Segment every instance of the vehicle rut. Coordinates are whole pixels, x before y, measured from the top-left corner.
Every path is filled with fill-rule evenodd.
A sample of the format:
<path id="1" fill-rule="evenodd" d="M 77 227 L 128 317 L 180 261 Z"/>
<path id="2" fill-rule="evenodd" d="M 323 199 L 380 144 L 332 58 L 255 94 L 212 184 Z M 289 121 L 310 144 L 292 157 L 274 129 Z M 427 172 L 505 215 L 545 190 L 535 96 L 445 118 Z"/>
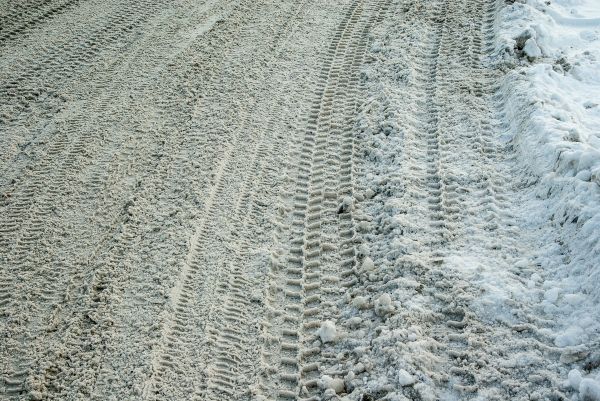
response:
<path id="1" fill-rule="evenodd" d="M 13 38 L 19 37 L 25 31 L 34 27 L 39 24 L 47 22 L 56 15 L 63 13 L 67 11 L 78 4 L 80 0 L 46 0 L 31 4 L 27 1 L 17 3 L 12 5 L 10 11 L 0 17 L 0 46 L 5 46 L 5 42 Z"/>
<path id="2" fill-rule="evenodd" d="M 274 262 L 274 270 L 269 299 L 269 308 L 278 315 L 278 322 L 269 330 L 277 341 L 276 345 L 264 351 L 263 357 L 268 363 L 268 373 L 261 384 L 263 391 L 277 399 L 317 399 L 320 393 L 319 380 L 323 372 L 335 366 L 335 356 L 330 351 L 314 345 L 317 330 L 323 321 L 335 317 L 336 305 L 355 262 L 355 238 L 352 218 L 354 158 L 353 126 L 360 91 L 357 87 L 359 70 L 368 41 L 369 29 L 379 14 L 385 7 L 385 3 L 356 2 L 351 3 L 347 12 L 333 35 L 333 39 L 322 61 L 323 66 L 314 90 L 315 97 L 308 115 L 303 118 L 306 131 L 300 137 L 292 153 L 295 158 L 296 171 L 291 172 L 293 185 L 288 199 L 281 202 L 291 204 L 289 217 L 282 216 L 280 223 L 283 227 L 280 246 L 287 250 Z"/>

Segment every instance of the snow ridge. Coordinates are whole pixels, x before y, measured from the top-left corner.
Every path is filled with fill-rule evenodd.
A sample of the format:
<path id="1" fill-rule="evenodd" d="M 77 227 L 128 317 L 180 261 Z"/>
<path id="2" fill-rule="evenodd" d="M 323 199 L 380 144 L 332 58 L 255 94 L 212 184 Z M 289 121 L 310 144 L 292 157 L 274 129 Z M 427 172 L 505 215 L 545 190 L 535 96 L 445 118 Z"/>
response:
<path id="1" fill-rule="evenodd" d="M 600 60 L 600 6 L 594 1 L 557 0 L 550 2 L 530 0 L 507 5 L 502 8 L 497 18 L 497 35 L 494 52 L 489 62 L 505 72 L 500 84 L 498 97 L 504 120 L 510 122 L 503 134 L 504 139 L 515 151 L 516 159 L 523 170 L 514 172 L 522 181 L 519 198 L 520 210 L 516 211 L 523 230 L 532 233 L 532 241 L 537 241 L 539 248 L 533 259 L 539 270 L 530 280 L 528 287 L 542 296 L 537 310 L 555 322 L 547 334 L 563 353 L 562 360 L 574 368 L 569 377 L 580 375 L 579 368 L 589 380 L 598 380 L 600 317 L 600 201 Z M 580 386 L 572 380 L 563 387 L 578 391 L 583 399 L 600 399 L 593 389 L 598 385 L 587 381 Z M 571 356 L 566 356 L 565 350 L 571 348 Z"/>

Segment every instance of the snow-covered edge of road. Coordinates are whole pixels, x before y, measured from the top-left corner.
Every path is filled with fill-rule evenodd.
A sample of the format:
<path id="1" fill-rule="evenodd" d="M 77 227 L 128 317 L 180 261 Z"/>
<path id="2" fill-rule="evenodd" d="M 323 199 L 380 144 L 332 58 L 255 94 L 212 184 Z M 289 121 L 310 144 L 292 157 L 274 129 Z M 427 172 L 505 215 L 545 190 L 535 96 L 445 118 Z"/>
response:
<path id="1" fill-rule="evenodd" d="M 527 192 L 532 195 L 520 212 L 541 234 L 538 262 L 542 269 L 543 287 L 546 291 L 544 310 L 554 316 L 563 333 L 556 332 L 555 345 L 559 347 L 583 345 L 592 356 L 582 367 L 575 363 L 565 383 L 579 393 L 579 399 L 600 400 L 600 354 L 599 334 L 600 326 L 600 172 L 600 4 L 593 0 L 530 0 L 505 5 L 498 16 L 496 47 L 492 63 L 506 71 L 499 88 L 505 120 L 511 122 L 503 138 L 514 147 L 524 171 Z"/>

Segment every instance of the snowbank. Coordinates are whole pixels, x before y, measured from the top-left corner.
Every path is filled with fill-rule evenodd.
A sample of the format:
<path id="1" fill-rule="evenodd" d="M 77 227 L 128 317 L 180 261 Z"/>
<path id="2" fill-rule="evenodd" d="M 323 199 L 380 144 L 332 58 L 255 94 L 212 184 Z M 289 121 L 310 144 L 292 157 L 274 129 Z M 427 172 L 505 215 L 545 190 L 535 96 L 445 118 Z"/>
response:
<path id="1" fill-rule="evenodd" d="M 544 310 L 555 316 L 563 332 L 556 333 L 554 342 L 557 347 L 587 346 L 599 350 L 597 341 L 600 317 L 600 175 L 600 2 L 593 0 L 531 0 L 505 5 L 497 19 L 498 32 L 493 64 L 507 72 L 500 87 L 500 103 L 509 125 L 505 140 L 512 145 L 525 169 L 524 191 L 529 193 L 531 200 L 523 203 L 522 219 L 539 225 L 542 245 L 537 262 L 543 269 Z M 594 372 L 590 372 L 591 378 L 586 379 L 582 388 L 572 385 L 584 399 L 597 399 Z"/>
<path id="2" fill-rule="evenodd" d="M 563 241 L 570 250 L 571 261 L 557 273 L 559 278 L 577 280 L 582 289 L 600 302 L 600 293 L 596 290 L 600 280 L 600 27 L 600 3 L 592 0 L 560 0 L 549 2 L 532 0 L 525 3 L 515 3 L 504 8 L 501 12 L 500 34 L 496 50 L 496 62 L 510 70 L 501 86 L 502 100 L 507 119 L 512 125 L 506 139 L 513 143 L 531 178 L 530 183 L 537 183 L 536 197 L 552 199 L 551 209 L 538 211 L 551 218 L 564 234 Z"/>

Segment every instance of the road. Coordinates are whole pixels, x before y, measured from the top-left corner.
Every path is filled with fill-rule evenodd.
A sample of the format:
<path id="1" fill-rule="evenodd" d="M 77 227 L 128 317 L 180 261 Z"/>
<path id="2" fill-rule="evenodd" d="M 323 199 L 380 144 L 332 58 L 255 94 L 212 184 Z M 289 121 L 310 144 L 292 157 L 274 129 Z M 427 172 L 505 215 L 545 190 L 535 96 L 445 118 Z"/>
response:
<path id="1" fill-rule="evenodd" d="M 534 241 L 517 229 L 513 209 L 518 206 L 518 166 L 501 134 L 506 125 L 495 90 L 499 71 L 487 65 L 498 3 L 481 0 L 226 1 L 158 0 L 8 0 L 0 8 L 0 361 L 0 400 L 317 400 L 348 396 L 347 400 L 530 399 L 549 397 L 563 371 L 551 341 L 541 335 L 544 324 L 527 305 L 509 304 L 512 311 L 535 325 L 489 324 L 474 307 L 482 288 L 473 272 L 494 269 L 510 271 L 530 254 Z"/>

